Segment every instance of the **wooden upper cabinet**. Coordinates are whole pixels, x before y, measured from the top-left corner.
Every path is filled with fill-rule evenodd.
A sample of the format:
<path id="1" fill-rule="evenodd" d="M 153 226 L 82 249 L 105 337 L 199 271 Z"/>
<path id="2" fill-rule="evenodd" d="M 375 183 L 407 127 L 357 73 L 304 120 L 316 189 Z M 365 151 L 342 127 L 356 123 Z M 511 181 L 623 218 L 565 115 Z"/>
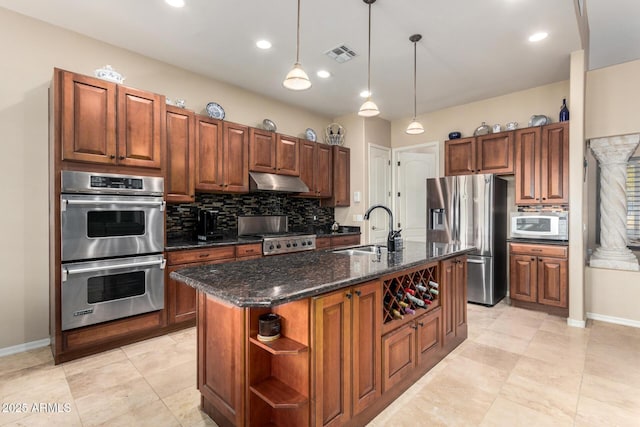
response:
<path id="1" fill-rule="evenodd" d="M 164 126 L 164 96 L 119 85 L 99 79 L 56 69 L 57 83 L 61 85 L 60 113 L 62 146 L 62 160 L 162 169 L 162 149 Z"/>
<path id="2" fill-rule="evenodd" d="M 512 131 L 493 134 L 445 141 L 445 176 L 458 175 L 463 175 L 479 173 L 485 173 L 508 174 L 513 173 L 514 158 L 513 145 L 514 136 Z"/>
<path id="3" fill-rule="evenodd" d="M 56 78 L 60 87 L 60 109 L 62 148 L 62 160 L 66 160 L 110 164 L 116 164 L 116 84 L 99 79 L 63 71 L 56 70 Z"/>
<path id="4" fill-rule="evenodd" d="M 225 122 L 202 116 L 196 116 L 196 177 L 195 188 L 202 191 L 243 193 L 249 191 L 248 163 L 249 151 L 248 147 L 249 131 L 248 127 L 229 122 Z"/>
<path id="5" fill-rule="evenodd" d="M 475 172 L 476 158 L 476 142 L 475 137 L 466 138 L 445 141 L 445 176 L 473 174 Z"/>
<path id="6" fill-rule="evenodd" d="M 251 128 L 249 132 L 249 170 L 255 172 L 274 173 L 284 175 L 300 176 L 300 141 L 296 138 L 274 133 L 259 129 Z"/>
<path id="7" fill-rule="evenodd" d="M 167 202 L 184 203 L 192 202 L 195 198 L 195 115 L 191 111 L 167 105 L 166 116 L 167 165 L 165 185 Z"/>
<path id="8" fill-rule="evenodd" d="M 248 147 L 249 131 L 248 127 L 228 122 L 224 122 L 223 129 L 223 156 L 219 164 L 219 168 L 223 169 L 224 177 L 223 187 L 226 192 L 244 193 L 249 191 L 248 161 L 249 153 Z"/>
<path id="9" fill-rule="evenodd" d="M 332 187 L 332 194 L 330 199 L 324 200 L 321 202 L 322 206 L 338 207 L 349 206 L 350 204 L 350 149 L 345 147 L 335 145 L 331 147 L 332 153 L 332 172 L 333 170 L 332 177 L 333 182 Z"/>
<path id="10" fill-rule="evenodd" d="M 276 173 L 283 175 L 300 176 L 300 144 L 298 138 L 277 134 L 276 139 Z"/>
<path id="11" fill-rule="evenodd" d="M 539 203 L 540 197 L 540 189 L 539 180 L 540 172 L 541 150 L 540 142 L 541 138 L 541 127 L 531 127 L 515 131 L 515 186 L 516 188 L 515 203 L 527 205 Z"/>
<path id="12" fill-rule="evenodd" d="M 117 103 L 118 163 L 125 166 L 132 166 L 156 168 L 161 168 L 162 114 L 164 103 L 164 97 L 148 92 L 123 86 L 117 86 Z"/>
<path id="13" fill-rule="evenodd" d="M 327 198 L 332 196 L 332 170 L 333 162 L 331 146 L 306 140 L 300 140 L 300 177 L 305 184 L 309 187 L 309 192 L 299 194 L 299 196 L 306 197 L 314 197 Z"/>
<path id="14" fill-rule="evenodd" d="M 515 201 L 516 205 L 559 204 L 568 204 L 568 195 L 569 175 L 568 171 L 569 161 L 569 147 L 568 122 L 563 122 L 539 127 L 532 127 L 516 131 L 515 138 L 515 183 L 516 193 Z"/>
<path id="15" fill-rule="evenodd" d="M 276 134 L 272 132 L 267 131 L 254 128 L 249 128 L 249 170 L 257 172 L 272 173 L 276 173 Z"/>
<path id="16" fill-rule="evenodd" d="M 569 201 L 569 175 L 568 171 L 569 165 L 569 141 L 568 122 L 553 124 L 542 127 L 542 146 L 541 151 L 543 160 L 541 163 L 541 193 L 542 203 L 557 204 L 567 204 Z"/>
<path id="17" fill-rule="evenodd" d="M 222 141 L 223 137 L 222 130 L 223 125 L 221 121 L 214 119 L 196 115 L 195 138 L 195 188 L 199 190 L 208 191 L 222 191 L 223 187 L 222 158 Z"/>
<path id="18" fill-rule="evenodd" d="M 514 133 L 510 131 L 480 136 L 476 137 L 476 173 L 512 174 L 514 170 Z"/>

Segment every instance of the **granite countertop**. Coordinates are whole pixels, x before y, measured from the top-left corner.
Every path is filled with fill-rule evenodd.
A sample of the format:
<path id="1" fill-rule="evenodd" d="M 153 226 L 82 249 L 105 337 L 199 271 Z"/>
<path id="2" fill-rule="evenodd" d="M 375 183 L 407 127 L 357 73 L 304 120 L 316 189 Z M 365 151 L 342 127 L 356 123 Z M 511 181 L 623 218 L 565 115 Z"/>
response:
<path id="1" fill-rule="evenodd" d="M 378 262 L 376 254 L 358 254 L 334 253 L 330 250 L 322 251 L 313 251 L 287 255 L 270 256 L 252 260 L 220 264 L 213 264 L 183 269 L 171 273 L 169 277 L 206 293 L 224 302 L 241 307 L 268 307 L 318 295 L 380 277 L 384 275 L 434 261 L 471 252 L 476 248 L 442 244 L 433 244 L 429 247 L 424 243 L 405 242 L 403 251 L 389 254 L 384 250 Z"/>

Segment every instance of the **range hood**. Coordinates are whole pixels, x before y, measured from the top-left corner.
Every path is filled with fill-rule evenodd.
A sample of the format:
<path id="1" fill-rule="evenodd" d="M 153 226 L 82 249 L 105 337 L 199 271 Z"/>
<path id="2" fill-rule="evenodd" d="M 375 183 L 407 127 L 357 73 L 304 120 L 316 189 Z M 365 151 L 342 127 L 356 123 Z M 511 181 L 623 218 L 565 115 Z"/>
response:
<path id="1" fill-rule="evenodd" d="M 303 181 L 298 177 L 292 176 L 279 175 L 267 173 L 249 172 L 250 180 L 250 191 L 270 191 L 279 192 L 298 193 L 307 192 L 310 190 Z"/>

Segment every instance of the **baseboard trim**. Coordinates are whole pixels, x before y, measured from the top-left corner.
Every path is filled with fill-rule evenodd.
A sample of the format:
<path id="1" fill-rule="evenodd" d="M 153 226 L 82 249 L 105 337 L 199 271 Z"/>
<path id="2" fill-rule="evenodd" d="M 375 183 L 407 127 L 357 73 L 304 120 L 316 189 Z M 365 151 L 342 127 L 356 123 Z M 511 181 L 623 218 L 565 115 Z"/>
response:
<path id="1" fill-rule="evenodd" d="M 30 350 L 48 346 L 51 342 L 50 338 L 45 338 L 47 339 L 42 339 L 4 348 L 0 348 L 0 357 L 6 356 L 23 352 Z"/>
<path id="2" fill-rule="evenodd" d="M 580 328 L 585 328 L 586 326 L 586 321 L 584 320 L 579 320 L 568 318 L 567 319 L 567 324 L 570 326 Z"/>
<path id="3" fill-rule="evenodd" d="M 587 312 L 586 315 L 588 319 L 596 320 L 611 323 L 627 326 L 638 328 L 640 328 L 640 321 L 630 319 L 622 318 L 595 313 Z"/>

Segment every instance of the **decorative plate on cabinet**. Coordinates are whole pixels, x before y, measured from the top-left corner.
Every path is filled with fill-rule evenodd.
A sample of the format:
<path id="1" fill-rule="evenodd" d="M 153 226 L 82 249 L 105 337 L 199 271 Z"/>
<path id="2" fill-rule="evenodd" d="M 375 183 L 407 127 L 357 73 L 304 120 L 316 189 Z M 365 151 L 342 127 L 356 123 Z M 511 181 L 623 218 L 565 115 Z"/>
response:
<path id="1" fill-rule="evenodd" d="M 209 102 L 206 106 L 206 110 L 209 116 L 209 117 L 221 120 L 223 120 L 225 116 L 225 112 L 223 108 L 218 103 L 214 102 Z"/>
<path id="2" fill-rule="evenodd" d="M 269 119 L 264 119 L 262 123 L 264 129 L 271 132 L 275 132 L 277 129 L 276 123 Z"/>
<path id="3" fill-rule="evenodd" d="M 318 141 L 317 140 L 317 136 L 316 132 L 312 129 L 311 128 L 307 128 L 305 132 L 305 136 L 307 140 L 314 142 Z"/>

